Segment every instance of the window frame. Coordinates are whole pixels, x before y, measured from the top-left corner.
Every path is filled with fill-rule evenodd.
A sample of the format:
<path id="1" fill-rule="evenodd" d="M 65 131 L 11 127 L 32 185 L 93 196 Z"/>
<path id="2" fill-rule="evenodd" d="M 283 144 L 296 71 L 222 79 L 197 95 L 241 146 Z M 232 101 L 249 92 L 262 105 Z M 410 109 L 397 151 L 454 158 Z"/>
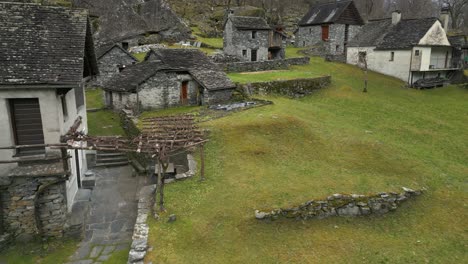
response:
<path id="1" fill-rule="evenodd" d="M 256 39 L 257 37 L 257 31 L 255 30 L 254 29 L 251 33 L 251 35 L 252 39 Z"/>
<path id="2" fill-rule="evenodd" d="M 390 60 L 388 61 L 394 61 L 395 57 L 395 53 L 396 52 L 392 51 L 390 53 Z"/>

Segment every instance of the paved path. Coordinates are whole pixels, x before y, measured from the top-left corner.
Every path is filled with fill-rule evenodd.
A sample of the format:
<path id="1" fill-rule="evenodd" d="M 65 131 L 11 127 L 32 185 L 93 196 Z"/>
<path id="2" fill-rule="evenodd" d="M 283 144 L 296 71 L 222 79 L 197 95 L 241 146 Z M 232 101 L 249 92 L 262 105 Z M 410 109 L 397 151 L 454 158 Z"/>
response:
<path id="1" fill-rule="evenodd" d="M 89 264 L 93 263 L 97 264 L 107 260 L 113 252 L 123 250 L 129 250 L 134 226 L 136 220 L 137 210 L 137 202 L 135 198 L 138 188 L 139 179 L 132 176 L 132 169 L 128 166 L 111 168 L 93 169 L 96 176 L 96 185 L 92 193 L 90 213 L 87 218 L 85 236 L 78 249 L 70 259 L 69 264 Z"/>

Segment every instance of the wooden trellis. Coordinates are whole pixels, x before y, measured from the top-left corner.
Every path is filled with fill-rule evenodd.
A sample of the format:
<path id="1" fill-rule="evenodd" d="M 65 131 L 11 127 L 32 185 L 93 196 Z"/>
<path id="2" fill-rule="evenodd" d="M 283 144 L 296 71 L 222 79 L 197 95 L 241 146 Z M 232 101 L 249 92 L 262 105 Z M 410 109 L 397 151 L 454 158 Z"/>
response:
<path id="1" fill-rule="evenodd" d="M 69 159 L 65 149 L 77 149 L 106 151 L 143 153 L 148 154 L 154 159 L 158 165 L 158 190 L 160 194 L 160 210 L 164 212 L 164 199 L 163 195 L 164 187 L 164 181 L 163 177 L 169 164 L 169 157 L 199 147 L 201 158 L 200 174 L 203 181 L 204 177 L 204 145 L 207 141 L 205 134 L 195 123 L 193 115 L 180 115 L 172 116 L 147 118 L 142 120 L 143 126 L 142 133 L 134 138 L 111 136 L 106 137 L 100 136 L 89 136 L 78 132 L 78 128 L 81 124 L 81 118 L 78 118 L 67 134 L 61 138 L 62 143 L 56 144 L 40 145 L 46 147 L 62 149 L 62 160 Z M 29 146 L 18 146 L 4 147 L 0 149 L 14 149 L 39 147 L 39 145 L 31 145 Z M 68 163 L 64 161 L 64 168 L 69 174 Z M 0 161 L 0 163 L 7 163 L 18 162 L 19 160 L 11 161 Z"/>

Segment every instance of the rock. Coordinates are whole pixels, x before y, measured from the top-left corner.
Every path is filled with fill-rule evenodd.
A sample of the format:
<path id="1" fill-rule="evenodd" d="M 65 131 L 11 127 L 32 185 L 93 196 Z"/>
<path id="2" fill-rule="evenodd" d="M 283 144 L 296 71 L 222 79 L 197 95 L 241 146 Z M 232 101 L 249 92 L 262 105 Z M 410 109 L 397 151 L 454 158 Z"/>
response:
<path id="1" fill-rule="evenodd" d="M 412 194 L 416 193 L 415 192 L 415 191 L 409 188 L 403 187 L 401 188 L 405 191 L 404 192 Z"/>
<path id="2" fill-rule="evenodd" d="M 338 209 L 337 213 L 341 216 L 356 216 L 360 215 L 360 212 L 359 207 L 351 205 L 349 205 Z"/>
<path id="3" fill-rule="evenodd" d="M 363 215 L 367 215 L 371 214 L 371 209 L 369 207 L 365 206 L 366 207 L 362 207 L 360 208 L 362 216 Z"/>
<path id="4" fill-rule="evenodd" d="M 336 199 L 340 199 L 344 196 L 341 194 L 333 194 L 333 197 Z"/>
<path id="5" fill-rule="evenodd" d="M 255 214 L 256 219 L 260 219 L 260 220 L 265 218 L 267 214 L 263 212 L 260 212 L 258 209 L 257 211 L 256 209 Z"/>
<path id="6" fill-rule="evenodd" d="M 175 214 L 171 214 L 169 217 L 167 222 L 169 223 L 177 221 L 176 220 L 176 215 Z"/>
<path id="7" fill-rule="evenodd" d="M 159 214 L 155 212 L 153 215 L 153 217 L 155 220 L 159 220 L 160 218 Z"/>
<path id="8" fill-rule="evenodd" d="M 131 247 L 133 249 L 137 251 L 144 251 L 146 250 L 148 245 L 147 244 L 147 238 L 141 238 L 133 240 Z"/>
<path id="9" fill-rule="evenodd" d="M 129 257 L 128 259 L 129 263 L 132 263 L 143 260 L 146 254 L 146 251 L 137 251 L 132 249 L 129 253 Z"/>

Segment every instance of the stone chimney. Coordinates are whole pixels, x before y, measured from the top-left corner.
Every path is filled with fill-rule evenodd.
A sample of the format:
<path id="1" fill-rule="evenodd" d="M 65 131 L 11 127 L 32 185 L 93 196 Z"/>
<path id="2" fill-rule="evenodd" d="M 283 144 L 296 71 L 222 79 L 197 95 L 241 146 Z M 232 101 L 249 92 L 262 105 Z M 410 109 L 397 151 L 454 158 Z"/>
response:
<path id="1" fill-rule="evenodd" d="M 441 11 L 440 20 L 445 31 L 448 32 L 449 28 L 450 16 L 450 9 L 447 5 L 443 5 Z"/>
<path id="2" fill-rule="evenodd" d="M 392 12 L 392 24 L 394 25 L 398 24 L 401 20 L 401 11 L 397 10 L 396 10 Z"/>

